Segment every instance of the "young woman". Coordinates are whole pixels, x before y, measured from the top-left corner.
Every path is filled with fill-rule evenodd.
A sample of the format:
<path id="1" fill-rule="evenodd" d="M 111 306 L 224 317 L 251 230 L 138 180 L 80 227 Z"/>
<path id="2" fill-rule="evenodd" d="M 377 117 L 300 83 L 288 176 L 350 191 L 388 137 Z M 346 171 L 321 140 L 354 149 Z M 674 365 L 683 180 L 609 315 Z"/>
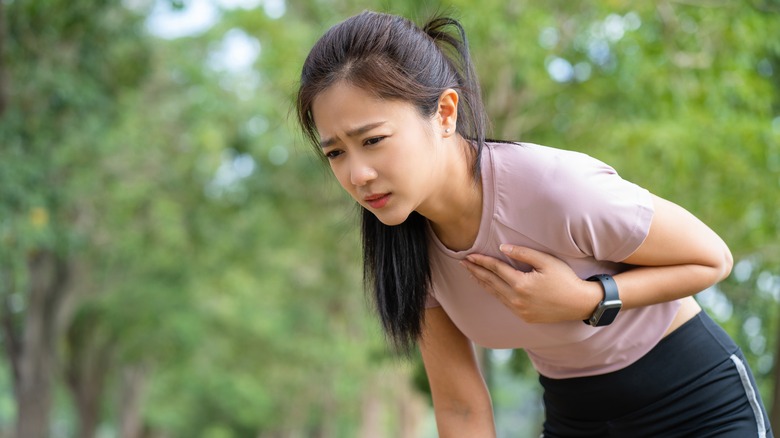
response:
<path id="1" fill-rule="evenodd" d="M 691 296 L 728 276 L 733 262 L 728 248 L 712 230 L 682 208 L 622 179 L 610 166 L 583 154 L 526 143 L 491 142 L 485 139 L 486 120 L 463 28 L 453 19 L 437 18 L 420 28 L 400 17 L 366 11 L 333 27 L 315 45 L 304 63 L 296 107 L 303 131 L 328 162 L 340 184 L 361 206 L 364 272 L 387 336 L 402 350 L 419 344 L 431 388 L 438 427 L 441 437 L 494 437 L 492 406 L 474 354 L 473 342 L 492 348 L 525 348 L 540 376 L 546 409 L 543 437 L 766 437 L 772 434 L 752 376 L 738 347 L 699 307 Z"/>

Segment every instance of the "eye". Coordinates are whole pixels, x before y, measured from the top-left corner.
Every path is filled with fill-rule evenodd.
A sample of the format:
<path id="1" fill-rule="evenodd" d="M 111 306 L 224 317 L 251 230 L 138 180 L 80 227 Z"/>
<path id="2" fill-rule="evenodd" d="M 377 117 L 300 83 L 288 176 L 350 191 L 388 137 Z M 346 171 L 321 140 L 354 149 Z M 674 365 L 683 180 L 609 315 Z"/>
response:
<path id="1" fill-rule="evenodd" d="M 364 141 L 364 145 L 367 146 L 374 145 L 378 143 L 387 137 L 379 136 L 379 137 L 375 137 L 369 138 Z"/>
<path id="2" fill-rule="evenodd" d="M 325 154 L 326 158 L 330 160 L 337 158 L 338 156 L 342 154 L 342 151 L 338 150 L 333 150 L 326 153 Z"/>

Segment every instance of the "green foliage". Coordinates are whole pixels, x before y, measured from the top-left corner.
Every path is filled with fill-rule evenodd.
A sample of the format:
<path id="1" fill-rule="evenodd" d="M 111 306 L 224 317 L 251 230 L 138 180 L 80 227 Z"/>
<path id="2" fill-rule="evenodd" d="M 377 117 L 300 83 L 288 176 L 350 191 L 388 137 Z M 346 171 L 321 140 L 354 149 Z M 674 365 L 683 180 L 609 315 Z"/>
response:
<path id="1" fill-rule="evenodd" d="M 144 33 L 144 10 L 132 11 L 119 1 L 5 1 L 8 108 L 0 120 L 0 266 L 14 281 L 0 283 L 0 298 L 14 304 L 13 321 L 20 327 L 25 315 L 28 255 L 48 249 L 76 263 L 77 310 L 63 337 L 63 363 L 79 364 L 79 355 L 105 350 L 111 361 L 101 415 L 108 424 L 118 422 L 121 370 L 131 366 L 146 370 L 142 420 L 149 429 L 170 436 L 236 437 L 281 434 L 355 436 L 361 421 L 360 402 L 388 362 L 376 322 L 370 317 L 362 292 L 354 209 L 296 132 L 291 106 L 302 61 L 315 39 L 331 25 L 368 7 L 398 13 L 421 21 L 436 12 L 455 13 L 467 30 L 496 137 L 585 151 L 611 164 L 626 178 L 688 208 L 723 236 L 739 260 L 752 260 L 752 273 L 721 285 L 734 310 L 725 325 L 746 349 L 767 395 L 778 300 L 766 277 L 777 274 L 777 190 L 780 183 L 780 41 L 780 19 L 760 2 L 680 3 L 499 1 L 360 2 L 349 0 L 287 2 L 284 17 L 274 19 L 262 9 L 224 9 L 218 24 L 202 34 L 167 41 Z M 231 71 L 212 62 L 227 34 L 239 31 L 259 45 L 259 56 L 249 70 Z M 529 365 L 517 353 L 508 365 L 521 374 Z M 11 409 L 0 399 L 0 419 L 9 419 Z M 765 329 L 756 334 L 753 328 L 756 317 Z M 425 387 L 424 374 L 417 369 L 418 386 Z"/>
<path id="2" fill-rule="evenodd" d="M 86 13 L 87 2 L 48 5 L 63 14 L 45 14 L 41 3 L 17 2 L 10 5 L 11 104 L 2 122 L 1 209 L 2 262 L 24 281 L 26 253 L 53 246 L 65 257 L 79 260 L 84 269 L 78 273 L 82 309 L 89 309 L 89 324 L 80 310 L 70 328 L 66 361 L 77 364 L 87 348 L 112 349 L 111 391 L 121 397 L 120 369 L 137 364 L 148 370 L 149 392 L 144 398 L 146 424 L 174 436 L 257 436 L 258 432 L 288 429 L 316 430 L 326 416 L 349 435 L 357 423 L 359 399 L 379 342 L 373 329 L 369 329 L 361 288 L 351 216 L 324 182 L 317 163 L 293 150 L 295 140 L 285 124 L 292 81 L 279 88 L 262 75 L 255 90 L 247 79 L 211 69 L 205 61 L 214 49 L 213 43 L 232 27 L 228 13 L 221 24 L 203 37 L 154 42 L 142 32 L 139 18 L 115 3 L 103 3 Z M 277 80 L 296 76 L 291 62 L 275 59 L 266 73 Z M 261 14 L 235 16 L 235 20 L 265 31 L 268 19 Z M 243 80 L 255 98 L 246 99 L 238 83 Z M 83 341 L 97 336 L 110 342 L 92 345 Z M 245 171 L 235 178 L 240 159 Z M 317 221 L 312 221 L 310 211 L 318 211 Z"/>

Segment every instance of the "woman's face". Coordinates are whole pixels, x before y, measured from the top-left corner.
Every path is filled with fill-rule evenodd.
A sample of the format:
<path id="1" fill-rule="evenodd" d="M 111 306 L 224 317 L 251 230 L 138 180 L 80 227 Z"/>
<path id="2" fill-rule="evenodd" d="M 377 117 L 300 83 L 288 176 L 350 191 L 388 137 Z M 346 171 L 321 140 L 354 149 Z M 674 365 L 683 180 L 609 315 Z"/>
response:
<path id="1" fill-rule="evenodd" d="M 340 82 L 325 90 L 314 100 L 312 108 L 315 124 L 320 136 L 322 152 L 328 159 L 331 169 L 341 185 L 354 199 L 386 225 L 396 225 L 402 223 L 412 211 L 420 211 L 440 184 L 443 160 L 439 160 L 443 145 L 434 133 L 436 129 L 434 122 L 421 116 L 414 106 L 405 102 L 380 99 L 357 87 Z"/>

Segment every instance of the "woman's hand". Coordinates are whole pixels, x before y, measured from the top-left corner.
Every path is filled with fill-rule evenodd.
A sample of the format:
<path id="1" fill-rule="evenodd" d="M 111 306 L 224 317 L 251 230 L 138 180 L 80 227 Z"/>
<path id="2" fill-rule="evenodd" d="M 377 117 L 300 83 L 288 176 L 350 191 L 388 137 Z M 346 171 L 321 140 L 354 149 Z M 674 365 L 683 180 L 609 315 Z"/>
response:
<path id="1" fill-rule="evenodd" d="M 733 262 L 729 249 L 716 233 L 683 208 L 653 195 L 654 214 L 648 234 L 643 243 L 631 255 L 621 262 L 633 266 L 628 270 L 613 276 L 618 286 L 624 310 L 671 301 L 696 294 L 726 277 L 730 272 Z M 515 270 L 509 265 L 494 258 L 475 254 L 469 255 L 463 264 L 485 289 L 492 293 L 519 317 L 528 322 L 556 322 L 589 318 L 604 295 L 599 283 L 580 280 L 570 267 L 562 261 L 550 255 L 524 247 L 502 245 L 502 251 L 510 257 L 533 267 L 532 271 L 527 273 Z"/>
<path id="2" fill-rule="evenodd" d="M 503 244 L 500 249 L 503 253 L 515 260 L 530 265 L 533 269 L 529 272 L 518 271 L 503 261 L 488 256 L 477 254 L 470 254 L 462 264 L 481 285 L 521 319 L 530 323 L 548 323 L 588 319 L 604 296 L 600 285 L 596 282 L 590 282 L 580 279 L 566 263 L 551 255 L 525 247 Z"/>

